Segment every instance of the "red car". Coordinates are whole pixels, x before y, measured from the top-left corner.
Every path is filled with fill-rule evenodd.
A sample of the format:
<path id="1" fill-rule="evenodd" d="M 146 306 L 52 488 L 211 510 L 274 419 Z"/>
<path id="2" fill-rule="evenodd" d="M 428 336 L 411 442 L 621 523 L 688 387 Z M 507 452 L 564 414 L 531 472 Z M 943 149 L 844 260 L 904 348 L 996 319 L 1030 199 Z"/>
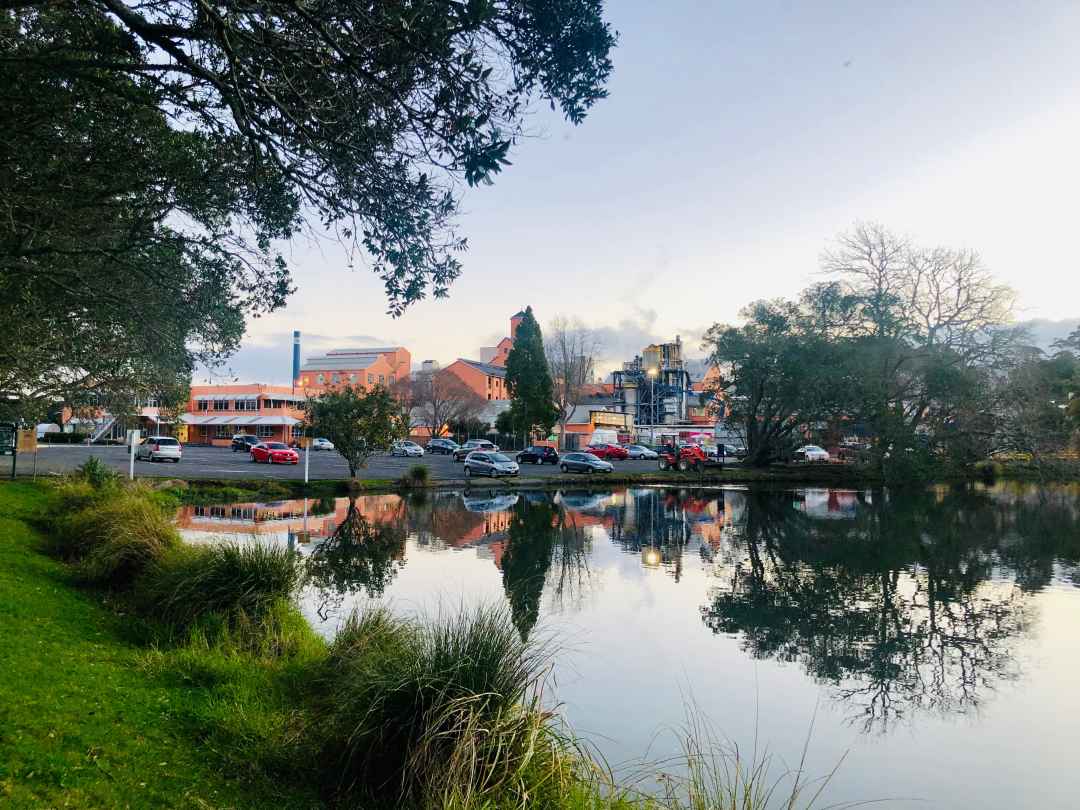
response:
<path id="1" fill-rule="evenodd" d="M 615 459 L 627 459 L 630 453 L 624 448 L 618 445 L 606 444 L 601 443 L 590 445 L 583 450 L 602 459 L 610 460 Z"/>
<path id="2" fill-rule="evenodd" d="M 257 444 L 251 448 L 250 455 L 251 461 L 272 464 L 276 463 L 291 464 L 298 464 L 299 458 L 298 452 L 282 442 L 268 442 Z"/>

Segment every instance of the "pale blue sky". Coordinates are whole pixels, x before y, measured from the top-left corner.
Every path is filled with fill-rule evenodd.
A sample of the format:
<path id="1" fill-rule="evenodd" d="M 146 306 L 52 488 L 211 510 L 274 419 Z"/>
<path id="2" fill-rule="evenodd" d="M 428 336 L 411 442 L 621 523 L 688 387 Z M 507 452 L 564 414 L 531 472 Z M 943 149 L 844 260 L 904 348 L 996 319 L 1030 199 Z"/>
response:
<path id="1" fill-rule="evenodd" d="M 245 381 L 287 382 L 292 328 L 305 332 L 305 352 L 370 340 L 407 346 L 419 360 L 451 361 L 506 333 L 508 315 L 531 303 L 542 324 L 558 313 L 577 317 L 605 331 L 611 363 L 628 355 L 649 339 L 683 335 L 695 349 L 702 331 L 717 320 L 734 321 L 741 306 L 757 298 L 796 294 L 815 273 L 819 254 L 833 236 L 857 219 L 877 220 L 924 243 L 976 248 L 999 278 L 1019 290 L 1023 318 L 1080 319 L 1080 278 L 1074 246 L 1080 166 L 1080 3 L 753 3 L 616 0 L 606 14 L 620 33 L 609 97 L 576 129 L 539 110 L 531 123 L 537 136 L 522 142 L 496 185 L 468 191 L 459 225 L 470 242 L 462 276 L 447 300 L 422 302 L 398 320 L 386 316 L 380 281 L 361 269 L 347 270 L 345 253 L 332 242 L 293 245 L 299 291 L 284 311 L 254 322 L 232 369 Z"/>

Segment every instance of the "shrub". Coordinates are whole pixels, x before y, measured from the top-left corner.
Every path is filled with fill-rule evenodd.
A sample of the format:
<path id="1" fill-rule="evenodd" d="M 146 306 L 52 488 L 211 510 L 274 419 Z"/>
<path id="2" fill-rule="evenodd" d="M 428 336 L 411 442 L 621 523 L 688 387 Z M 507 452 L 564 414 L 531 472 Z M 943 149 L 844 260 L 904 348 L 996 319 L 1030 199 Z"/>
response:
<path id="1" fill-rule="evenodd" d="M 417 464 L 410 467 L 404 476 L 399 480 L 399 484 L 408 487 L 421 487 L 427 484 L 429 480 L 429 470 L 425 465 Z"/>
<path id="2" fill-rule="evenodd" d="M 984 459 L 977 462 L 973 465 L 972 469 L 975 475 L 981 480 L 987 483 L 994 483 L 1003 473 L 1003 466 L 999 463 L 993 460 Z"/>
<path id="3" fill-rule="evenodd" d="M 154 561 L 136 584 L 136 602 L 143 611 L 179 628 L 186 628 L 209 614 L 216 614 L 225 625 L 235 627 L 249 622 L 257 624 L 270 618 L 277 603 L 291 600 L 297 591 L 301 577 L 301 563 L 298 555 L 286 549 L 260 544 L 223 543 L 209 546 L 179 546 Z"/>
<path id="4" fill-rule="evenodd" d="M 163 556 L 166 551 L 180 546 L 181 540 L 177 531 L 164 511 L 141 490 L 118 490 L 107 497 L 96 497 L 73 513 L 54 522 L 54 541 L 61 556 L 77 563 L 76 572 L 84 580 L 116 587 L 126 587 L 149 565 Z"/>
<path id="5" fill-rule="evenodd" d="M 120 475 L 101 461 L 98 457 L 91 456 L 77 469 L 76 477 L 85 481 L 96 489 L 102 489 L 114 485 L 120 481 Z"/>
<path id="6" fill-rule="evenodd" d="M 578 762 L 569 752 L 571 744 L 556 731 L 550 715 L 539 708 L 539 689 L 547 658 L 537 647 L 521 640 L 506 611 L 489 607 L 419 625 L 392 617 L 385 609 L 376 608 L 348 620 L 333 644 L 316 692 L 320 696 L 312 710 L 312 726 L 324 735 L 323 752 L 331 790 L 339 794 L 365 792 L 368 799 L 432 806 L 473 806 L 495 797 L 517 806 L 527 794 L 534 801 L 546 792 L 557 793 L 571 781 Z"/>

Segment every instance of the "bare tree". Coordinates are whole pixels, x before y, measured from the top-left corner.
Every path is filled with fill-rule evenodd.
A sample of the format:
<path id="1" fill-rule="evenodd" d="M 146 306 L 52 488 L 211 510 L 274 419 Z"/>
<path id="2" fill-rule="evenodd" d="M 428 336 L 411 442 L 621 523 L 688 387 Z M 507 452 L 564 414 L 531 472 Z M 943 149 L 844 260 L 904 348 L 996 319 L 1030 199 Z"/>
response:
<path id="1" fill-rule="evenodd" d="M 560 446 L 565 447 L 566 426 L 576 407 L 582 402 L 585 386 L 592 381 L 596 356 L 602 348 L 600 338 L 594 331 L 587 329 L 580 320 L 558 315 L 546 328 L 544 347 L 554 386 L 554 396 L 560 428 Z"/>
<path id="2" fill-rule="evenodd" d="M 440 436 L 444 433 L 449 423 L 476 419 L 485 405 L 485 401 L 452 372 L 444 369 L 439 371 L 419 373 L 412 383 L 412 416 L 428 429 L 432 438 Z"/>

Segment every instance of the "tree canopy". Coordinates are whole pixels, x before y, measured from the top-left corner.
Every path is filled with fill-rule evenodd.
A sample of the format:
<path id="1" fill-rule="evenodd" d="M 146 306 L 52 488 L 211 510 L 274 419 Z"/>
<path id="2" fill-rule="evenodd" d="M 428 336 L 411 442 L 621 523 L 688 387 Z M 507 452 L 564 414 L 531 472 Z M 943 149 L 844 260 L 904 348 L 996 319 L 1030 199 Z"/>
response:
<path id="1" fill-rule="evenodd" d="M 516 330 L 513 346 L 506 359 L 506 380 L 511 399 L 510 420 L 516 432 L 547 437 L 555 423 L 558 416 L 554 402 L 554 389 L 546 357 L 541 329 L 534 316 L 530 305 L 524 312 L 524 316 Z"/>
<path id="2" fill-rule="evenodd" d="M 292 288 L 288 267 L 274 245 L 310 222 L 335 231 L 385 283 L 389 309 L 394 315 L 426 295 L 444 296 L 459 273 L 464 240 L 454 228 L 461 184 L 489 182 L 506 164 L 533 102 L 547 101 L 575 125 L 604 94 L 614 39 L 597 0 L 519 3 L 508 0 L 448 0 L 290 3 L 277 0 L 207 4 L 180 0 L 57 2 L 28 0 L 8 4 L 0 14 L 0 113 L 5 123 L 0 165 L 0 317 L 13 331 L 0 352 L 0 390 L 43 394 L 124 385 L 188 375 L 194 363 L 224 357 L 236 348 L 247 317 L 279 308 Z"/>
<path id="3" fill-rule="evenodd" d="M 383 387 L 377 386 L 368 391 L 360 387 L 346 387 L 325 392 L 314 398 L 309 398 L 306 404 L 308 434 L 328 438 L 348 463 L 351 478 L 355 478 L 359 469 L 366 465 L 367 458 L 374 453 L 386 449 L 394 441 L 406 435 L 407 429 L 399 402 Z"/>

